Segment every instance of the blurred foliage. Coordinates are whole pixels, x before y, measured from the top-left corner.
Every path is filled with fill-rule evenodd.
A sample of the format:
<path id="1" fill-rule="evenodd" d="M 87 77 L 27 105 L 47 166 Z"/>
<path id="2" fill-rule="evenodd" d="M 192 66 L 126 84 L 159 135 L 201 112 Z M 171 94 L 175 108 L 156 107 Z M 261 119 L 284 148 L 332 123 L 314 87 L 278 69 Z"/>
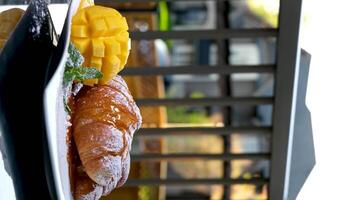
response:
<path id="1" fill-rule="evenodd" d="M 279 2 L 279 0 L 269 0 L 265 1 L 257 0 L 249 0 L 251 1 L 247 1 L 248 6 L 251 11 L 263 19 L 273 27 L 277 27 L 278 25 Z"/>
<path id="2" fill-rule="evenodd" d="M 156 189 L 152 186 L 139 186 L 139 189 L 138 194 L 139 200 L 149 200 L 153 199 L 155 195 L 155 191 Z M 146 178 L 152 178 L 150 172 L 147 167 L 146 168 L 142 162 L 141 165 L 140 170 L 141 178 L 145 179 Z"/>
<path id="3" fill-rule="evenodd" d="M 205 110 L 197 109 L 185 106 L 181 106 L 179 107 L 167 107 L 168 123 L 208 123 L 210 120 L 208 116 L 207 117 L 207 113 Z"/>
<path id="4" fill-rule="evenodd" d="M 210 122 L 210 118 L 209 117 L 206 109 L 202 108 L 187 106 L 181 106 L 177 107 L 167 107 L 168 124 L 169 123 L 193 123 L 191 124 L 198 123 L 206 123 Z M 190 98 L 196 99 L 205 97 L 205 94 L 201 92 L 197 91 L 191 93 Z"/>
<path id="5" fill-rule="evenodd" d="M 139 194 L 138 192 L 139 200 L 151 200 L 151 198 L 153 195 L 153 189 L 151 187 L 147 186 L 140 186 L 139 189 Z"/>
<path id="6" fill-rule="evenodd" d="M 204 98 L 205 96 L 205 94 L 204 93 L 199 91 L 194 91 L 196 92 L 192 92 L 190 96 L 192 98 L 196 99 L 200 98 Z"/>

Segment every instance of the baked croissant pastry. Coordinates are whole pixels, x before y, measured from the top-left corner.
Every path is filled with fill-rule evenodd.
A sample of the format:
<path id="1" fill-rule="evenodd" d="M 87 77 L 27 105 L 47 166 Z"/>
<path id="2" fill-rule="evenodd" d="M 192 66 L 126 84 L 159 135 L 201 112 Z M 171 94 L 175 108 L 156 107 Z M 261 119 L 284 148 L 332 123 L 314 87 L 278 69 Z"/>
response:
<path id="1" fill-rule="evenodd" d="M 82 172 L 78 172 L 78 179 L 76 184 L 75 195 L 75 199 L 99 199 L 101 195 L 105 195 L 111 192 L 115 188 L 121 186 L 126 180 L 129 174 L 130 158 L 129 153 L 134 132 L 140 128 L 142 120 L 139 109 L 133 99 L 124 80 L 118 75 L 106 85 L 98 85 L 94 87 L 83 87 L 75 99 L 75 111 L 73 115 L 73 135 L 75 143 L 81 163 Z"/>

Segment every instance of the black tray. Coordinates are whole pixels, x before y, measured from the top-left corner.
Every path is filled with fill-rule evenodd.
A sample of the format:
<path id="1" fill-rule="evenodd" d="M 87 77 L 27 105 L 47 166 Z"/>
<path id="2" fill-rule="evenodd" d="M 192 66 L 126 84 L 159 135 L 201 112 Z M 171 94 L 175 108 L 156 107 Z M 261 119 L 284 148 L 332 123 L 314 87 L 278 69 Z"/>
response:
<path id="1" fill-rule="evenodd" d="M 0 56 L 0 129 L 2 133 L 3 146 L 5 147 L 3 153 L 7 159 L 9 173 L 13 180 L 17 200 L 28 199 L 58 199 L 53 177 L 53 172 L 49 156 L 49 149 L 45 125 L 44 114 L 43 95 L 46 85 L 56 68 L 60 51 L 56 50 L 57 41 L 57 36 L 45 0 L 33 0 L 29 5 L 24 15 L 9 39 Z"/>

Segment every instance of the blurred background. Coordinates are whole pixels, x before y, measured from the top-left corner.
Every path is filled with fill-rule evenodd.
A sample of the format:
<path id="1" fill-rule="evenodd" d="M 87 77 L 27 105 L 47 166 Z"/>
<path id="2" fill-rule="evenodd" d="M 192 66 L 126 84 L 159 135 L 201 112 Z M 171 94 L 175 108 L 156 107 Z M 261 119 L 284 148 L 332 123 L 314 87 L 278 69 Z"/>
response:
<path id="1" fill-rule="evenodd" d="M 242 135 L 239 130 L 227 135 L 197 133 L 193 131 L 179 132 L 185 127 L 213 127 L 222 128 L 226 126 L 243 127 L 259 126 L 263 130 L 271 126 L 272 105 L 248 105 L 227 107 L 216 105 L 181 105 L 179 100 L 186 99 L 212 98 L 225 96 L 242 97 L 269 97 L 273 95 L 273 75 L 269 73 L 242 73 L 223 76 L 216 74 L 202 74 L 198 72 L 193 74 L 171 74 L 156 76 L 142 76 L 138 75 L 125 77 L 135 98 L 170 99 L 177 102 L 166 105 L 153 105 L 141 106 L 143 117 L 143 128 L 172 128 L 170 132 L 159 134 L 153 132 L 139 132 L 136 136 L 132 150 L 133 162 L 130 176 L 131 180 L 145 179 L 150 180 L 158 179 L 173 180 L 214 180 L 236 178 L 246 179 L 259 178 L 269 178 L 269 163 L 267 159 L 241 159 L 230 161 L 227 166 L 223 160 L 210 158 L 209 155 L 229 153 L 269 153 L 269 135 L 257 132 Z M 278 1 L 270 1 L 266 3 L 262 1 L 164 1 L 157 3 L 123 3 L 95 1 L 96 3 L 116 8 L 127 18 L 131 30 L 143 32 L 150 31 L 179 31 L 202 30 L 237 29 L 258 28 L 275 28 L 278 23 Z M 214 70 L 215 66 L 242 65 L 251 66 L 263 64 L 267 66 L 275 63 L 275 38 L 232 38 L 222 41 L 211 39 L 138 39 L 134 38 L 127 68 L 144 67 L 186 69 L 191 70 L 205 68 Z M 105 199 L 138 199 L 142 200 L 159 199 L 267 199 L 267 188 L 265 184 L 242 184 L 225 186 L 218 184 L 207 184 L 203 181 L 199 184 L 140 185 L 141 181 L 135 186 L 118 189 Z M 160 157 L 148 159 L 138 155 L 174 155 L 178 153 L 186 155 L 205 154 L 206 159 Z M 218 52 L 219 45 L 223 45 L 226 49 L 221 61 Z"/>
<path id="2" fill-rule="evenodd" d="M 233 106 L 228 109 L 218 105 L 180 105 L 179 100 L 190 98 L 196 99 L 203 98 L 212 98 L 225 96 L 244 97 L 256 96 L 261 97 L 270 97 L 273 93 L 273 75 L 269 73 L 254 73 L 234 74 L 223 76 L 216 74 L 171 74 L 156 76 L 130 76 L 126 78 L 133 95 L 137 98 L 157 98 L 177 100 L 176 104 L 172 103 L 164 106 L 141 106 L 143 117 L 143 128 L 226 127 L 224 126 L 245 127 L 259 126 L 264 128 L 271 126 L 272 109 L 271 105 L 261 105 Z M 277 26 L 278 1 L 271 1 L 266 4 L 261 1 L 178 1 L 166 2 L 162 1 L 158 3 L 102 3 L 107 6 L 116 7 L 128 19 L 129 27 L 133 30 L 142 32 L 159 30 L 164 31 L 216 30 L 229 28 L 234 29 L 257 28 L 272 28 Z M 219 41 L 211 39 L 171 39 L 133 40 L 131 53 L 127 67 L 181 68 L 192 70 L 201 67 L 211 68 L 221 66 L 222 62 L 226 65 L 243 65 L 252 66 L 262 64 L 273 64 L 275 56 L 275 38 L 232 38 L 222 41 L 227 54 L 222 57 L 224 61 L 218 61 L 221 57 L 218 53 Z M 201 134 L 185 131 L 183 136 L 179 129 L 174 129 L 168 133 L 152 136 L 148 133 L 139 132 L 133 145 L 132 154 L 173 155 L 178 153 L 189 154 L 204 154 L 209 155 L 229 153 L 269 153 L 269 135 L 256 132 L 249 134 L 240 134 L 238 130 L 227 136 L 223 136 L 216 134 Z M 133 156 L 133 162 L 130 179 L 140 179 L 195 180 L 233 178 L 249 179 L 254 178 L 269 178 L 269 161 L 262 159 L 241 159 L 232 161 L 227 164 L 219 158 L 215 159 L 185 159 L 169 158 L 145 159 Z M 267 199 L 267 189 L 265 184 L 242 184 L 225 186 L 218 184 L 206 184 L 202 180 L 200 184 L 170 184 L 157 186 L 151 185 L 142 185 L 118 189 L 105 199 L 139 199 L 143 200 L 158 199 Z"/>
<path id="3" fill-rule="evenodd" d="M 179 37 L 163 39 L 136 34 L 133 38 L 130 58 L 124 75 L 134 96 L 139 99 L 146 98 L 141 107 L 144 121 L 142 131 L 136 134 L 132 149 L 132 162 L 129 183 L 124 187 L 118 189 L 105 199 L 145 200 L 182 199 L 209 199 L 258 200 L 267 199 L 267 186 L 265 182 L 255 182 L 247 180 L 267 180 L 269 176 L 269 162 L 266 155 L 270 152 L 270 132 L 272 120 L 272 106 L 267 100 L 274 95 L 274 78 L 270 67 L 275 63 L 276 43 L 275 37 L 232 38 L 224 40 L 193 37 L 186 39 Z M 356 34 L 350 22 L 356 17 L 352 9 L 356 5 L 343 0 L 337 3 L 318 0 L 305 0 L 300 43 L 312 56 L 307 101 L 312 114 L 317 164 L 298 199 L 353 199 L 353 186 L 355 163 L 350 159 L 356 150 L 353 146 L 355 128 L 353 128 L 355 95 L 350 94 L 354 85 L 355 63 L 353 54 Z M 231 29 L 269 29 L 278 27 L 279 0 L 183 1 L 165 1 L 146 3 L 119 3 L 115 1 L 95 0 L 97 4 L 113 7 L 119 10 L 127 19 L 131 30 L 140 32 L 157 31 L 220 30 Z M 183 103 L 187 98 L 192 99 L 223 98 L 228 96 L 239 98 L 257 97 L 266 99 L 265 103 L 226 106 L 222 105 L 206 105 Z M 199 73 L 202 68 L 214 70 L 216 66 L 229 67 L 234 66 L 255 67 L 262 64 L 264 70 L 254 73 L 241 73 L 220 75 L 203 71 Z M 213 155 L 230 154 L 240 154 L 261 155 L 256 159 L 225 159 Z M 163 75 L 142 76 L 142 67 L 166 71 Z M 227 185 L 217 180 L 226 180 L 233 179 L 246 180 L 245 184 Z M 158 183 L 159 179 L 182 180 L 180 184 L 172 182 Z M 179 158 L 170 156 L 178 153 L 192 156 Z M 205 154 L 204 159 L 195 159 L 197 154 Z M 225 130 L 224 127 L 241 127 L 243 128 Z M 162 99 L 163 103 L 156 103 L 151 99 Z M 183 180 L 194 180 L 196 184 L 189 184 Z M 174 73 L 168 73 L 167 68 L 174 68 Z M 159 132 L 160 128 L 170 128 L 165 132 Z M 52 4 L 62 2 L 52 0 Z M 343 75 L 335 73 L 340 70 Z M 5 1 L 0 3 L 15 3 Z M 184 71 L 195 72 L 191 74 Z"/>

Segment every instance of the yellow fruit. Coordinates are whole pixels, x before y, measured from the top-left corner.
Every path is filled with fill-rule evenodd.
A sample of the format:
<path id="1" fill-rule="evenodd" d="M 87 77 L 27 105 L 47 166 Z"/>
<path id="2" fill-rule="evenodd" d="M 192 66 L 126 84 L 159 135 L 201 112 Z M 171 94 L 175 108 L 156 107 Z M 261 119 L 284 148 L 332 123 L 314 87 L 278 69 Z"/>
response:
<path id="1" fill-rule="evenodd" d="M 120 55 L 121 51 L 120 43 L 117 41 L 113 39 L 109 39 L 104 41 L 106 54 L 111 55 Z"/>
<path id="2" fill-rule="evenodd" d="M 73 16 L 72 23 L 75 24 L 82 25 L 86 25 L 87 23 L 86 14 L 85 16 L 85 11 L 81 10 L 79 10 L 76 14 L 74 18 Z"/>
<path id="3" fill-rule="evenodd" d="M 129 37 L 127 21 L 119 12 L 114 9 L 100 6 L 90 6 L 82 8 L 73 16 L 72 23 L 71 40 L 75 47 L 81 52 L 85 59 L 84 66 L 89 67 L 95 67 L 103 73 L 103 77 L 99 80 L 95 79 L 86 81 L 83 83 L 87 85 L 100 84 L 105 84 L 112 79 L 123 69 L 125 64 L 126 64 L 129 53 L 129 44 L 130 40 Z"/>
<path id="4" fill-rule="evenodd" d="M 81 1 L 79 5 L 79 9 L 82 9 L 89 6 L 93 6 L 94 5 L 94 1 L 92 0 L 81 0 Z"/>
<path id="5" fill-rule="evenodd" d="M 102 69 L 103 77 L 99 81 L 100 84 L 105 84 L 109 81 L 114 77 L 115 77 L 117 73 L 115 72 L 118 71 L 120 68 L 120 60 L 117 56 L 111 55 L 106 57 L 105 56 Z"/>
<path id="6" fill-rule="evenodd" d="M 75 40 L 74 39 L 73 43 L 76 48 L 83 54 L 87 53 L 85 52 L 89 49 L 90 41 L 91 43 L 90 39 L 86 38 L 79 38 Z"/>
<path id="7" fill-rule="evenodd" d="M 89 36 L 89 31 L 87 26 L 83 25 L 73 25 L 72 27 L 72 31 L 71 33 L 73 37 L 84 38 L 90 37 Z"/>
<path id="8" fill-rule="evenodd" d="M 93 67 L 100 71 L 101 71 L 102 65 L 102 58 L 98 57 L 91 57 L 91 59 L 88 63 L 87 61 L 88 65 L 88 66 Z M 98 84 L 98 79 L 88 79 L 90 80 L 86 80 L 85 79 L 84 84 L 87 85 L 93 86 L 94 84 Z"/>
<path id="9" fill-rule="evenodd" d="M 100 39 L 92 39 L 92 56 L 97 57 L 103 58 L 105 55 L 105 46 L 102 40 Z M 92 58 L 85 58 L 90 60 Z"/>

